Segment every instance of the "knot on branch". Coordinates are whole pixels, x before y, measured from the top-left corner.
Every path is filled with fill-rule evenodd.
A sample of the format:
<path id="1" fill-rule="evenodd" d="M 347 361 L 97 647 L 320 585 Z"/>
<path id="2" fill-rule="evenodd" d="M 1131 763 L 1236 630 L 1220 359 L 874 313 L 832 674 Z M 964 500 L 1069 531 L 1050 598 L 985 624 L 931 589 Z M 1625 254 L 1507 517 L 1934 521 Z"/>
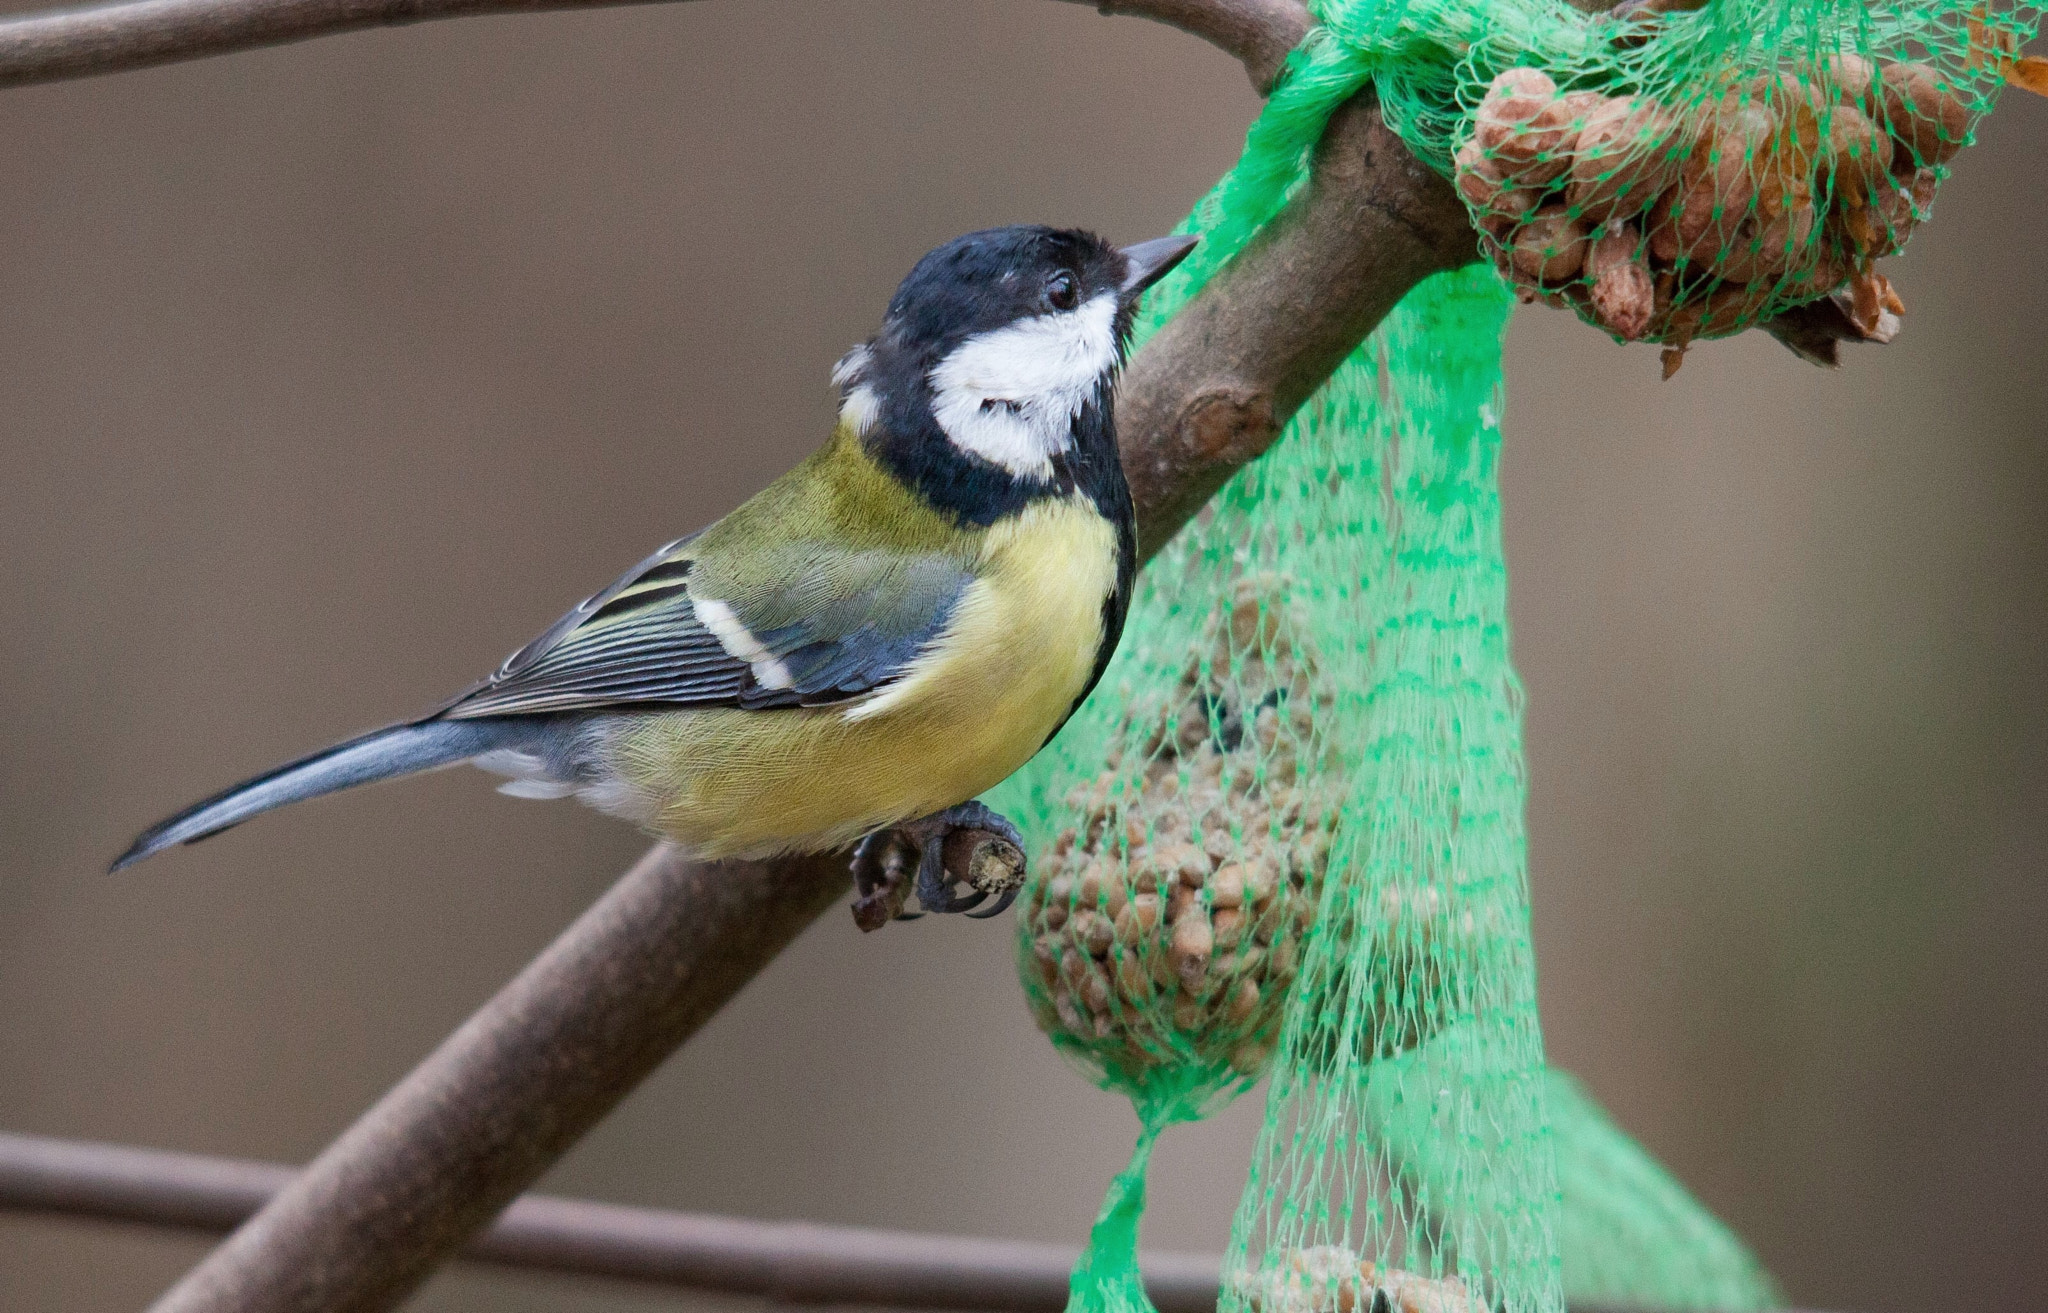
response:
<path id="1" fill-rule="evenodd" d="M 1223 386 L 1195 395 L 1184 408 L 1175 434 L 1182 466 L 1224 464 L 1234 469 L 1258 456 L 1276 439 L 1280 425 L 1271 390 L 1234 386 Z"/>

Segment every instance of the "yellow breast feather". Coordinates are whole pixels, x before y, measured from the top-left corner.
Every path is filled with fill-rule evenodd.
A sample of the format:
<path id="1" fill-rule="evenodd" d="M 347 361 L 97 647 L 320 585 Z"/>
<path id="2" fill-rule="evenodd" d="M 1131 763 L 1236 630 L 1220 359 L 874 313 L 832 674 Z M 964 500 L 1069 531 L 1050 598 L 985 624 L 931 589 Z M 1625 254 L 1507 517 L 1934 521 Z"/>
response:
<path id="1" fill-rule="evenodd" d="M 986 531 L 975 573 L 949 624 L 898 680 L 851 705 L 765 711 L 693 710 L 642 716 L 616 722 L 612 752 L 621 774 L 644 799 L 654 828 L 704 857 L 753 856 L 849 843 L 874 829 L 928 814 L 984 792 L 1023 764 L 1061 721 L 1090 677 L 1102 638 L 1104 602 L 1116 584 L 1116 529 L 1083 497 L 1041 501 Z"/>

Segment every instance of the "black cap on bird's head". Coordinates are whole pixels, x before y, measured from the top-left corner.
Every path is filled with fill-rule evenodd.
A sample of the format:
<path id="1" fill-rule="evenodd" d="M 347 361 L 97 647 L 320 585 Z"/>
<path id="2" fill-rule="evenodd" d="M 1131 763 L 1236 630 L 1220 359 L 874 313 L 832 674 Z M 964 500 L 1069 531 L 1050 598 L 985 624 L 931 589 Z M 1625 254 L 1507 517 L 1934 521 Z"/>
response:
<path id="1" fill-rule="evenodd" d="M 945 509 L 982 521 L 1022 496 L 1072 490 L 1079 478 L 1116 458 L 1109 399 L 1140 295 L 1193 249 L 1194 237 L 1171 237 L 1119 248 L 1085 231 L 1017 225 L 967 234 L 925 255 L 902 282 L 889 305 L 879 335 L 846 355 L 833 374 L 842 396 L 841 419 L 876 453 Z M 1122 496 L 1121 470 L 1116 469 L 1115 492 Z"/>
<path id="2" fill-rule="evenodd" d="M 1032 226 L 1015 226 L 970 233 L 926 254 L 900 284 L 886 311 L 884 333 L 938 355 L 971 336 L 1024 321 L 1072 313 L 1099 302 L 1126 333 L 1140 293 L 1170 269 L 1195 245 L 1192 237 L 1167 238 L 1121 250 L 1089 232 Z"/>

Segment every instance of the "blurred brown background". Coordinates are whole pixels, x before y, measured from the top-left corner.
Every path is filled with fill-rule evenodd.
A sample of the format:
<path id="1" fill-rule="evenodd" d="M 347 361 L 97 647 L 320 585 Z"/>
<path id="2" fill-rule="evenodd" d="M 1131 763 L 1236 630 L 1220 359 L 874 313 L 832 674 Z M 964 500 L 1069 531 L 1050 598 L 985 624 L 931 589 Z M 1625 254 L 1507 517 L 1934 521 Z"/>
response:
<path id="1" fill-rule="evenodd" d="M 0 893 L 0 1127 L 282 1159 L 311 1156 L 585 905 L 643 846 L 636 834 L 571 805 L 506 801 L 468 771 L 312 804 L 110 880 L 100 871 L 138 827 L 220 784 L 452 692 L 652 545 L 720 514 L 823 437 L 827 370 L 925 248 L 969 227 L 1024 219 L 1089 224 L 1125 241 L 1164 233 L 1231 160 L 1255 103 L 1234 63 L 1185 36 L 1067 5 L 979 0 L 725 0 L 583 15 L 500 18 L 354 36 L 142 74 L 0 94 Z M 1533 885 L 1550 1049 L 1753 1243 L 1799 1302 L 1844 1310 L 2048 1310 L 2048 878 L 2048 354 L 2037 328 L 2048 276 L 2048 207 L 2038 188 L 2048 105 L 2015 95 L 1966 157 L 1897 278 L 1913 310 L 1902 341 L 1825 375 L 1762 339 L 1708 345 L 1666 386 L 1650 349 L 1621 350 L 1554 311 L 1522 311 L 1512 331 L 1506 492 L 1519 660 L 1529 688 Z M 1078 1242 L 1131 1136 L 1129 1112 L 1063 1069 L 1026 1019 L 1009 967 L 1009 925 L 921 924 L 865 939 L 830 915 L 546 1182 L 615 1201 Z M 189 1238 L 0 1216 L 0 1309 L 136 1309 L 202 1251 Z M 1174 1248 L 1221 1246 L 1258 1115 L 1256 1098 L 1162 1146 L 1149 1239 Z M 686 1301 L 576 1282 L 456 1271 L 432 1283 L 420 1310 L 650 1310 Z"/>

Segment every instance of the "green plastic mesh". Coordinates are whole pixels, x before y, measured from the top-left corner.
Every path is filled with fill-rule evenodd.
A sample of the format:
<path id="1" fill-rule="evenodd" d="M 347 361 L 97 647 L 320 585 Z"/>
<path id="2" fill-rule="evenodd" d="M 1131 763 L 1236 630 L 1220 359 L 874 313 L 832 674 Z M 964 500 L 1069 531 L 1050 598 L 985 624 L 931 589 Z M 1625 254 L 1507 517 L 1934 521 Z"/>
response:
<path id="1" fill-rule="evenodd" d="M 1274 1084 L 1229 1264 L 1228 1301 L 1267 1313 L 1370 1305 L 1375 1291 L 1408 1309 L 1560 1307 L 1554 1163 L 1548 1138 L 1523 866 L 1519 692 L 1508 661 L 1497 489 L 1500 341 L 1512 299 L 1493 274 L 1477 266 L 1428 281 L 1342 367 L 1269 454 L 1240 474 L 1144 574 L 1125 642 L 1102 686 L 1052 747 L 994 801 L 1028 822 L 1037 856 L 1019 914 L 1021 976 L 1039 1024 L 1093 1079 L 1130 1097 L 1143 1127 L 1132 1165 L 1115 1182 L 1073 1285 L 1076 1309 L 1143 1309 L 1134 1260 L 1144 1161 L 1162 1127 L 1208 1113 L 1270 1070 Z M 1376 1125 L 1387 1106 L 1427 1114 L 1401 1148 Z"/>
<path id="2" fill-rule="evenodd" d="M 1402 303 L 1374 337 L 1384 396 L 1358 434 L 1381 452 L 1387 558 L 1368 590 L 1374 602 L 1356 642 L 1370 655 L 1362 714 L 1344 730 L 1360 754 L 1330 863 L 1346 877 L 1326 880 L 1271 1078 L 1266 1115 L 1226 1264 L 1227 1302 L 1267 1313 L 1388 1303 L 1431 1313 L 1465 1308 L 1554 1309 L 1561 1306 L 1555 1166 L 1548 1139 L 1523 857 L 1520 691 L 1507 657 L 1506 590 L 1496 480 L 1501 399 L 1500 342 L 1511 300 L 1491 274 L 1475 267 L 1431 280 Z"/>
<path id="3" fill-rule="evenodd" d="M 1242 471 L 1143 573 L 1122 647 L 1098 689 L 1049 748 L 989 800 L 1023 824 L 1034 855 L 1019 914 L 1019 974 L 1038 1025 L 1089 1078 L 1130 1098 L 1142 1128 L 1073 1276 L 1070 1313 L 1142 1313 L 1137 1251 L 1148 1157 L 1163 1128 L 1206 1115 L 1268 1076 L 1267 1108 L 1225 1266 L 1222 1313 L 1557 1313 L 1570 1300 L 1737 1313 L 1778 1303 L 1772 1283 L 1739 1241 L 1542 1057 L 1527 903 L 1519 687 L 1509 661 L 1498 486 L 1502 333 L 1516 295 L 1564 304 L 1617 335 L 1685 345 L 1825 297 L 1870 337 L 1888 333 L 1897 299 L 1870 261 L 1900 246 L 1999 84 L 2041 78 L 2016 52 L 2035 26 L 2034 10 L 1934 3 L 1884 8 L 1841 0 L 1720 0 L 1692 13 L 1660 0 L 1596 17 L 1548 0 L 1325 0 L 1229 173 L 1188 221 L 1206 240 L 1149 298 L 1141 339 L 1187 301 L 1299 187 L 1329 114 L 1370 83 L 1403 139 L 1457 182 L 1481 232 L 1475 265 L 1425 281 L 1340 368 L 1264 457 Z"/>
<path id="4" fill-rule="evenodd" d="M 1245 156 L 1214 199 L 1216 241 L 1190 276 L 1198 283 L 1279 208 L 1333 108 L 1370 83 L 1390 123 L 1422 158 L 1454 180 L 1481 234 L 1480 249 L 1525 298 L 1568 308 L 1619 339 L 1661 341 L 1680 354 L 1692 341 L 1722 336 L 1833 300 L 1854 336 L 1889 341 L 1905 307 L 1874 261 L 1903 249 L 1979 120 L 2008 81 L 2048 92 L 2048 65 L 2017 53 L 2039 28 L 2040 7 L 2011 0 L 1670 0 L 1629 0 L 1612 13 L 1584 13 L 1559 0 L 1368 0 L 1312 6 L 1321 24 L 1297 52 L 1250 136 Z"/>
<path id="5" fill-rule="evenodd" d="M 1885 316 L 1904 309 L 1872 262 L 1899 251 L 1928 212 L 1938 187 L 2039 21 L 2032 6 L 1952 3 L 1867 5 L 1861 0 L 1718 0 L 1696 11 L 1565 21 L 1541 4 L 1489 4 L 1484 25 L 1464 36 L 1460 57 L 1431 68 L 1417 62 L 1382 92 L 1405 137 L 1441 165 L 1452 151 L 1459 190 L 1478 221 L 1491 259 L 1526 295 L 1568 307 L 1622 339 L 1649 338 L 1683 349 L 1691 340 L 1726 335 L 1838 290 L 1864 336 L 1889 337 Z"/>
<path id="6" fill-rule="evenodd" d="M 1510 300 L 1496 279 L 1477 266 L 1425 283 L 1341 369 L 1268 455 L 1241 473 L 1142 575 L 1126 640 L 1102 686 L 1051 748 L 990 800 L 1025 822 L 1036 853 L 1020 910 L 1019 968 L 1037 1023 L 1088 1076 L 1130 1098 L 1142 1125 L 1132 1161 L 1116 1176 L 1073 1280 L 1072 1312 L 1149 1310 L 1136 1263 L 1146 1164 L 1161 1129 L 1215 1111 L 1269 1070 L 1278 1069 L 1230 1264 L 1237 1306 L 1341 1311 L 1382 1290 L 1407 1313 L 1444 1313 L 1467 1302 L 1554 1308 L 1560 1295 L 1647 1307 L 1747 1310 L 1774 1306 L 1775 1292 L 1748 1251 L 1560 1074 L 1542 1068 L 1523 876 L 1517 686 L 1507 660 L 1497 492 L 1500 334 Z"/>
<path id="7" fill-rule="evenodd" d="M 1123 646 L 1094 695 L 1049 750 L 991 801 L 1024 823 L 1036 852 L 1020 909 L 1020 969 L 1036 1019 L 1057 1046 L 1097 1081 L 1129 1095 L 1143 1126 L 1135 1159 L 1113 1188 L 1075 1281 L 1076 1308 L 1143 1309 L 1134 1250 L 1144 1159 L 1161 1127 L 1207 1114 L 1247 1088 L 1270 1066 L 1290 987 L 1302 970 L 1351 782 L 1359 763 L 1366 710 L 1371 581 L 1383 575 L 1388 544 L 1381 449 L 1352 439 L 1374 392 L 1376 372 L 1364 354 L 1354 358 L 1268 456 L 1241 473 L 1143 573 Z M 1505 300 L 1489 275 L 1485 294 Z"/>

